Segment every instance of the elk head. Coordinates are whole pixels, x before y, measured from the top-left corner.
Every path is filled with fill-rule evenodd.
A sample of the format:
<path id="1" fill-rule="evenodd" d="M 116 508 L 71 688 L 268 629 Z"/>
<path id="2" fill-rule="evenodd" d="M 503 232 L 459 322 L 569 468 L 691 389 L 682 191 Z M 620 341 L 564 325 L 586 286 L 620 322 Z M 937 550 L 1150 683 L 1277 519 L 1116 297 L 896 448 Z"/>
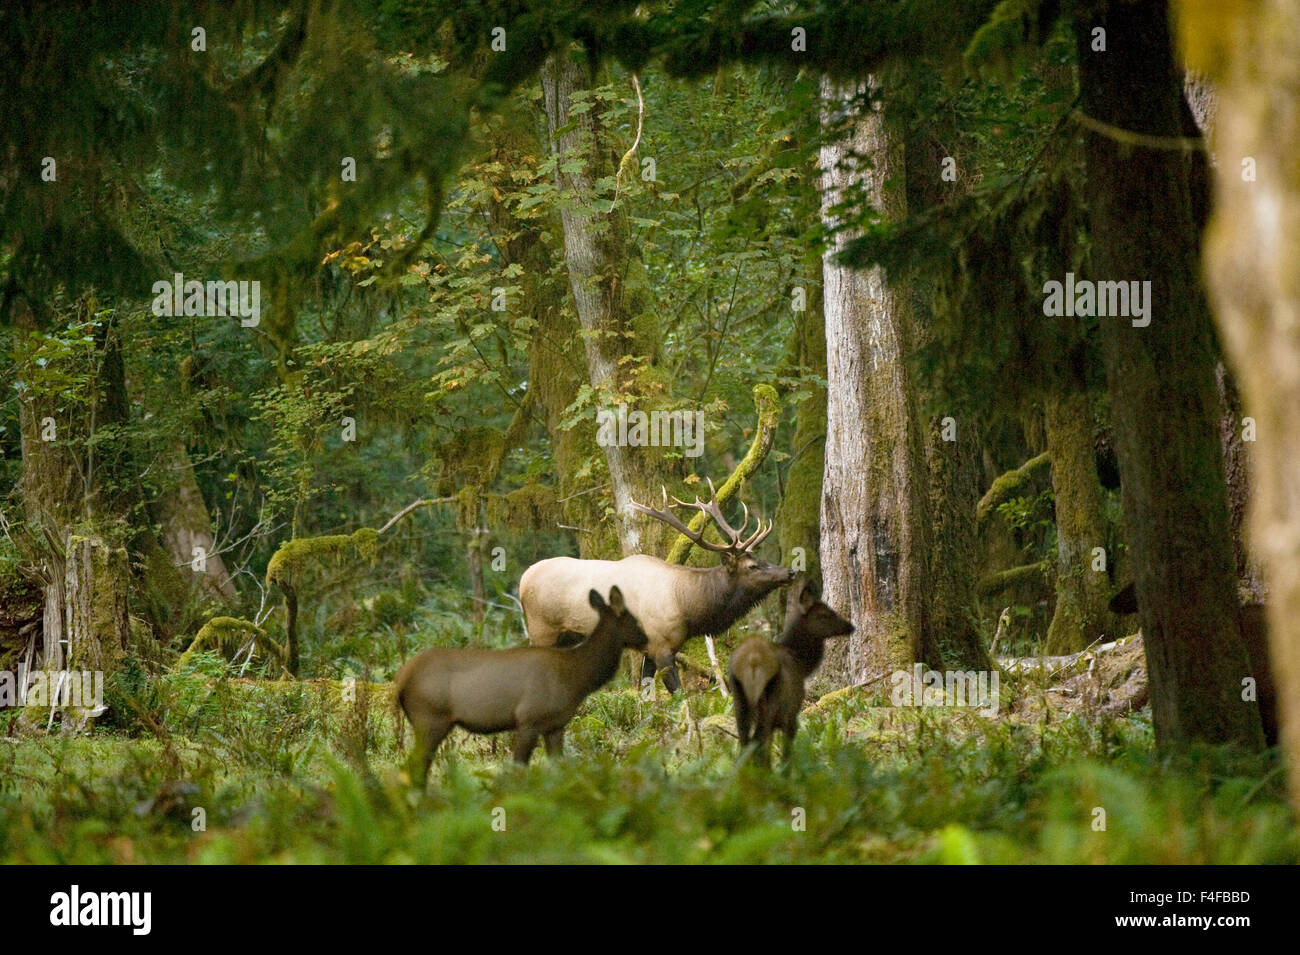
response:
<path id="1" fill-rule="evenodd" d="M 773 531 L 774 523 L 770 520 L 765 528 L 760 520 L 752 535 L 744 537 L 749 521 L 748 507 L 742 503 L 744 519 L 739 529 L 733 528 L 724 517 L 718 504 L 716 491 L 710 478 L 708 485 L 710 492 L 710 502 L 704 502 L 697 497 L 694 502 L 686 502 L 675 498 L 670 499 L 664 488 L 662 508 L 651 508 L 633 501 L 631 507 L 668 525 L 702 548 L 721 555 L 729 575 L 739 590 L 765 593 L 776 587 L 789 583 L 795 576 L 795 571 L 778 564 L 774 564 L 754 555 L 753 551 Z M 719 531 L 728 541 L 723 544 L 716 544 L 704 539 L 703 530 L 694 531 L 669 510 L 672 505 L 697 509 L 713 522 Z"/>

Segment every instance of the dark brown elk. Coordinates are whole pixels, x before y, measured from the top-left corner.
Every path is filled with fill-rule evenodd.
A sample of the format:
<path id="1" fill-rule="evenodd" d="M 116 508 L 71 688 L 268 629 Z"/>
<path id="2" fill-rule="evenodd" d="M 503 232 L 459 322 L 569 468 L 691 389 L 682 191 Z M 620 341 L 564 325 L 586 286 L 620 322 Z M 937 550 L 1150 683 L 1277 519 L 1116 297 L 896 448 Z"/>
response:
<path id="1" fill-rule="evenodd" d="M 784 760 L 789 761 L 805 692 L 805 681 L 822 662 L 825 639 L 851 634 L 855 627 L 819 599 L 818 587 L 812 581 L 803 581 L 797 590 L 780 640 L 775 644 L 758 635 L 747 638 L 731 656 L 728 683 L 733 695 L 737 728 L 742 754 L 752 741 L 756 744 L 756 759 L 763 765 L 770 764 L 770 747 L 774 730 L 781 729 L 785 735 Z"/>
<path id="2" fill-rule="evenodd" d="M 772 524 L 760 526 L 748 537 L 743 536 L 749 520 L 748 508 L 739 531 L 724 519 L 710 481 L 711 502 L 672 500 L 676 505 L 697 508 L 707 516 L 729 541 L 725 544 L 712 544 L 670 512 L 666 490 L 662 509 L 655 509 L 633 502 L 632 507 L 671 526 L 704 549 L 723 555 L 723 564 L 709 568 L 685 567 L 648 555 L 633 555 L 618 561 L 586 560 L 564 557 L 545 559 L 527 568 L 520 580 L 520 598 L 531 643 L 541 646 L 554 645 L 564 633 L 586 634 L 596 625 L 596 617 L 583 597 L 589 589 L 605 590 L 616 585 L 623 589 L 629 610 L 638 618 L 649 640 L 642 676 L 652 679 L 657 668 L 665 670 L 664 683 L 671 693 L 681 686 L 674 666 L 675 654 L 689 637 L 722 633 L 773 590 L 793 580 L 794 570 L 757 558 L 752 552 L 772 530 Z"/>
<path id="3" fill-rule="evenodd" d="M 646 635 L 628 608 L 618 587 L 612 587 L 608 604 L 594 588 L 587 596 L 598 621 L 589 637 L 574 647 L 519 647 L 499 650 L 435 648 L 422 651 L 404 665 L 395 678 L 396 699 L 414 728 L 415 744 L 409 766 L 412 785 L 423 786 L 435 750 L 454 726 L 482 734 L 514 730 L 513 758 L 526 764 L 540 737 L 544 739 L 548 755 L 557 756 L 562 752 L 564 729 L 584 699 L 614 677 L 624 648 L 645 649 Z"/>

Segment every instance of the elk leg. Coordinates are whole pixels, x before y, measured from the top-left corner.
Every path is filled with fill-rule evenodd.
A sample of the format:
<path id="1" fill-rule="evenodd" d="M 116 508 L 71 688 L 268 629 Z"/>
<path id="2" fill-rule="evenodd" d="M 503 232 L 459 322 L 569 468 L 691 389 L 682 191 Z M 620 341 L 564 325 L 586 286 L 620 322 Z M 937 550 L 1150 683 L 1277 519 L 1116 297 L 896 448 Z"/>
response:
<path id="1" fill-rule="evenodd" d="M 741 751 L 747 746 L 750 740 L 752 723 L 752 710 L 737 680 L 732 679 L 728 681 L 734 704 L 736 725 Z"/>
<path id="2" fill-rule="evenodd" d="M 784 737 L 784 747 L 782 757 L 782 763 L 783 767 L 788 769 L 793 751 L 794 740 L 797 730 L 797 722 L 785 728 Z"/>
<path id="3" fill-rule="evenodd" d="M 561 727 L 544 734 L 544 740 L 547 754 L 551 757 L 559 757 L 563 755 L 563 741 L 565 728 Z"/>
<path id="4" fill-rule="evenodd" d="M 760 724 L 755 733 L 756 751 L 754 758 L 757 763 L 766 769 L 771 766 L 770 754 L 772 734 L 770 726 Z"/>
<path id="5" fill-rule="evenodd" d="M 654 662 L 658 669 L 664 671 L 664 685 L 671 694 L 677 692 L 681 687 L 680 681 L 675 664 L 675 653 L 670 652 L 667 654 L 656 658 Z"/>
<path id="6" fill-rule="evenodd" d="M 518 763 L 526 765 L 529 761 L 531 754 L 537 743 L 540 734 L 536 728 L 530 727 L 521 727 L 516 732 L 514 737 L 513 758 Z"/>
<path id="7" fill-rule="evenodd" d="M 415 744 L 408 763 L 408 769 L 411 785 L 423 789 L 427 782 L 427 778 L 434 754 L 451 729 L 451 723 L 432 721 L 421 725 L 413 724 L 413 734 L 415 738 Z"/>

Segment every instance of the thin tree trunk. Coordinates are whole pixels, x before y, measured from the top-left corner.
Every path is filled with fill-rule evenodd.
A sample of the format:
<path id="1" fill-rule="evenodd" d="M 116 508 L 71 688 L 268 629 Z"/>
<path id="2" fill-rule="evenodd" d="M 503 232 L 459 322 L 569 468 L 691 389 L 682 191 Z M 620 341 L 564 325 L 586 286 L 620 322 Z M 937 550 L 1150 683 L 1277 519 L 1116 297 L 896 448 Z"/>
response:
<path id="1" fill-rule="evenodd" d="M 567 267 L 586 352 L 589 382 L 602 401 L 638 400 L 636 382 L 625 357 L 653 357 L 656 343 L 635 333 L 632 322 L 636 311 L 627 287 L 630 264 L 625 211 L 617 204 L 602 213 L 596 205 L 604 200 L 596 183 L 613 175 L 610 146 L 595 109 L 575 113 L 571 109 L 573 96 L 592 85 L 586 67 L 563 49 L 552 55 L 543 70 L 542 80 L 552 155 L 580 159 L 580 168 L 556 169 L 557 186 L 569 196 L 561 211 Z M 629 507 L 630 501 L 652 501 L 665 480 L 662 453 L 651 447 L 627 448 L 612 444 L 603 448 L 609 474 L 618 539 L 623 554 L 653 552 L 664 534 L 662 526 Z"/>
<path id="2" fill-rule="evenodd" d="M 854 623 L 856 630 L 850 640 L 832 643 L 824 667 L 828 678 L 851 683 L 932 654 L 931 648 L 923 647 L 922 571 L 929 548 L 919 502 L 926 486 L 926 466 L 915 410 L 915 393 L 903 359 L 907 343 L 906 296 L 887 285 L 882 269 L 848 269 L 837 264 L 834 257 L 852 235 L 838 230 L 826 250 L 823 269 L 827 350 L 828 401 L 821 530 L 821 558 L 825 600 Z M 883 112 L 877 108 L 859 114 L 846 138 L 822 148 L 823 220 L 833 227 L 842 191 L 862 185 L 872 204 L 893 220 L 905 214 L 901 140 L 887 128 Z M 859 91 L 823 81 L 824 109 L 839 109 Z M 852 156 L 869 157 L 870 169 L 854 163 Z"/>
<path id="3" fill-rule="evenodd" d="M 475 527 L 468 532 L 469 542 L 467 550 L 467 557 L 471 586 L 473 605 L 473 618 L 476 623 L 482 623 L 485 615 L 486 603 L 483 568 L 483 553 L 482 549 L 483 537 L 479 528 Z"/>
<path id="4" fill-rule="evenodd" d="M 601 496 L 593 492 L 600 480 L 590 476 L 578 479 L 586 460 L 599 454 L 594 421 L 585 419 L 566 427 L 566 414 L 587 378 L 587 360 L 579 325 L 572 311 L 564 306 L 566 281 L 552 273 L 556 257 L 542 233 L 558 223 L 517 218 L 505 202 L 488 199 L 489 216 L 503 262 L 523 268 L 518 280 L 523 292 L 518 308 L 534 320 L 530 343 L 528 401 L 539 412 L 549 437 L 556 484 L 566 523 L 576 536 L 580 556 L 587 558 L 615 558 L 620 556 L 616 536 L 601 532 Z M 493 132 L 492 157 L 502 170 L 498 188 L 503 195 L 519 187 L 510 177 L 523 155 L 539 155 L 542 146 L 537 137 L 527 132 L 528 117 L 520 117 L 517 122 L 506 122 Z"/>
<path id="5" fill-rule="evenodd" d="M 1215 124 L 1215 212 L 1206 240 L 1207 270 L 1219 328 L 1241 388 L 1246 414 L 1254 419 L 1258 440 L 1253 449 L 1255 495 L 1251 511 L 1252 539 L 1267 576 L 1269 637 L 1280 712 L 1282 743 L 1289 759 L 1292 805 L 1300 813 L 1300 468 L 1300 324 L 1296 320 L 1300 283 L 1296 266 L 1300 244 L 1300 178 L 1295 173 L 1295 157 L 1300 151 L 1300 1 L 1260 0 L 1245 15 L 1233 18 L 1227 33 L 1218 17 L 1202 20 L 1199 8 L 1185 7 L 1182 13 L 1193 68 L 1212 70 L 1220 104 Z"/>
<path id="6" fill-rule="evenodd" d="M 1044 402 L 1044 421 L 1051 466 L 1057 536 L 1056 605 L 1047 636 L 1046 653 L 1060 655 L 1082 650 L 1111 629 L 1112 620 L 1107 607 L 1111 587 L 1108 572 L 1094 560 L 1093 549 L 1107 546 L 1106 529 L 1102 514 L 1102 492 L 1096 466 L 1091 406 L 1087 392 L 1067 388 L 1061 393 L 1047 396 Z"/>
<path id="7" fill-rule="evenodd" d="M 1215 338 L 1199 275 L 1189 161 L 1181 151 L 1121 143 L 1114 136 L 1090 130 L 1084 134 L 1093 265 L 1096 279 L 1151 281 L 1150 325 L 1136 328 L 1126 318 L 1101 318 L 1101 337 L 1146 651 L 1157 742 L 1167 751 L 1181 751 L 1194 741 L 1235 742 L 1257 749 L 1263 742 L 1258 707 L 1242 702 L 1242 680 L 1250 671 L 1237 620 L 1234 564 L 1221 451 L 1217 431 L 1220 407 L 1214 385 Z M 1120 130 L 1171 138 L 1182 135 L 1182 79 L 1172 60 L 1166 3 L 1134 4 L 1112 0 L 1075 24 L 1083 112 Z M 1093 29 L 1105 29 L 1107 51 L 1091 51 Z"/>
<path id="8" fill-rule="evenodd" d="M 819 557 L 820 538 L 819 528 L 826 441 L 826 391 L 819 383 L 811 382 L 808 386 L 810 394 L 795 406 L 790 452 L 791 460 L 786 472 L 784 492 L 777 518 L 777 532 L 783 563 L 804 559 L 802 570 L 815 578 L 821 577 Z M 824 312 L 820 281 L 807 286 L 806 310 L 795 313 L 793 330 L 787 349 L 792 372 L 799 371 L 825 379 L 826 372 L 826 345 Z"/>

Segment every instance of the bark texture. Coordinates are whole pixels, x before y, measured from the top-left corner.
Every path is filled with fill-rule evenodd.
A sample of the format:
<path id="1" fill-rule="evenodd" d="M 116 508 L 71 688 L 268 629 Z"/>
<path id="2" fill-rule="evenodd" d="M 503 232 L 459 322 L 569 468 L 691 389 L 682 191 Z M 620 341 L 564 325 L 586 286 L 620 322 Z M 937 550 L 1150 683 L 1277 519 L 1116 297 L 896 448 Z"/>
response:
<path id="1" fill-rule="evenodd" d="M 542 83 L 552 154 L 562 159 L 556 173 L 557 185 L 566 196 L 561 213 L 566 261 L 586 355 L 588 379 L 601 402 L 628 401 L 629 405 L 641 405 L 632 358 L 653 361 L 656 349 L 653 337 L 636 327 L 637 309 L 627 276 L 632 272 L 625 211 L 616 203 L 610 208 L 597 183 L 614 175 L 612 152 L 596 109 L 573 111 L 574 96 L 592 85 L 585 58 L 578 59 L 567 50 L 560 50 L 549 59 L 543 70 Z M 630 501 L 653 501 L 665 479 L 662 455 L 657 448 L 610 445 L 602 448 L 609 473 L 617 534 L 623 554 L 654 553 L 663 536 L 662 526 L 630 509 Z"/>
<path id="2" fill-rule="evenodd" d="M 518 280 L 523 292 L 519 307 L 533 319 L 529 350 L 529 388 L 525 406 L 539 415 L 549 437 L 559 498 L 567 524 L 576 536 L 580 556 L 587 558 L 616 558 L 621 555 L 615 535 L 601 532 L 600 495 L 593 493 L 594 477 L 579 478 L 584 462 L 597 454 L 594 421 L 585 419 L 565 428 L 565 415 L 587 378 L 587 361 L 579 324 L 572 310 L 565 307 L 564 279 L 557 277 L 554 267 L 559 257 L 542 235 L 552 226 L 552 222 L 521 219 L 502 200 L 489 201 L 488 212 L 504 263 L 519 265 L 523 270 Z M 525 117 L 503 124 L 493 134 L 491 158 L 501 169 L 498 191 L 507 195 L 519 188 L 510 173 L 542 152 L 539 136 L 529 134 Z"/>
<path id="3" fill-rule="evenodd" d="M 797 549 L 801 549 L 806 565 L 803 570 L 815 579 L 820 577 L 819 545 L 820 541 L 819 527 L 826 442 L 826 391 L 820 385 L 812 385 L 809 396 L 794 406 L 794 425 L 791 437 L 791 460 L 786 472 L 784 493 L 777 517 L 777 530 L 782 562 L 791 565 Z M 789 363 L 793 368 L 824 378 L 826 374 L 826 345 L 824 313 L 820 282 L 808 283 L 806 309 L 795 313 L 794 326 L 788 346 Z"/>
<path id="4" fill-rule="evenodd" d="M 921 511 L 926 479 L 925 458 L 915 412 L 915 392 L 904 361 L 907 345 L 907 297 L 889 286 L 881 269 L 845 269 L 834 258 L 853 234 L 837 230 L 825 254 L 823 269 L 827 351 L 828 404 L 821 528 L 821 556 L 825 601 L 852 621 L 857 629 L 849 640 L 833 642 L 823 666 L 824 679 L 852 683 L 922 658 L 923 613 L 922 572 L 929 546 Z M 823 220 L 833 228 L 839 213 L 834 209 L 846 189 L 861 188 L 884 216 L 895 220 L 905 213 L 901 138 L 888 128 L 882 109 L 861 111 L 847 136 L 822 148 Z M 842 110 L 860 89 L 823 81 L 824 110 Z"/>
<path id="5" fill-rule="evenodd" d="M 1300 467 L 1300 269 L 1300 62 L 1300 2 L 1296 0 L 1256 0 L 1225 24 L 1210 7 L 1186 7 L 1182 12 L 1183 39 L 1192 67 L 1209 73 L 1220 97 L 1212 144 L 1216 155 L 1214 212 L 1206 241 L 1206 266 L 1219 329 L 1241 389 L 1246 413 L 1256 419 L 1257 440 L 1253 447 L 1255 494 L 1251 512 L 1252 540 L 1267 576 L 1269 636 L 1284 750 L 1288 756 L 1293 806 L 1300 812 Z"/>
<path id="6" fill-rule="evenodd" d="M 1183 151 L 1122 142 L 1123 136 L 1090 130 L 1084 132 L 1093 270 L 1097 279 L 1151 281 L 1151 325 L 1138 328 L 1123 318 L 1101 318 L 1101 339 L 1112 408 L 1112 420 L 1146 648 L 1157 743 L 1166 751 L 1181 751 L 1194 741 L 1235 742 L 1254 749 L 1263 744 L 1258 706 L 1242 701 L 1242 680 L 1250 671 L 1237 620 L 1233 554 L 1221 450 L 1217 432 L 1220 407 L 1215 387 L 1216 340 L 1199 274 L 1191 163 Z M 1174 139 L 1184 134 L 1182 76 L 1173 63 L 1166 2 L 1131 4 L 1112 0 L 1096 7 L 1093 17 L 1075 19 L 1082 111 L 1116 130 Z M 1090 36 L 1096 26 L 1106 29 L 1107 51 L 1092 52 Z"/>
<path id="7" fill-rule="evenodd" d="M 195 548 L 202 548 L 206 555 L 200 580 L 212 594 L 231 601 L 237 596 L 233 582 L 220 554 L 215 554 L 209 512 L 200 489 L 184 442 L 177 441 L 170 448 L 166 471 L 171 481 L 155 503 L 155 515 L 162 530 L 166 545 L 174 563 L 184 572 L 191 575 Z"/>
<path id="8" fill-rule="evenodd" d="M 1047 396 L 1044 405 L 1044 423 L 1051 462 L 1057 536 L 1056 605 L 1047 636 L 1046 653 L 1063 654 L 1079 651 L 1112 630 L 1112 619 L 1107 608 L 1111 586 L 1105 566 L 1095 566 L 1094 547 L 1106 548 L 1107 535 L 1102 513 L 1102 490 L 1096 467 L 1091 405 L 1086 392 L 1067 389 L 1061 393 Z"/>

